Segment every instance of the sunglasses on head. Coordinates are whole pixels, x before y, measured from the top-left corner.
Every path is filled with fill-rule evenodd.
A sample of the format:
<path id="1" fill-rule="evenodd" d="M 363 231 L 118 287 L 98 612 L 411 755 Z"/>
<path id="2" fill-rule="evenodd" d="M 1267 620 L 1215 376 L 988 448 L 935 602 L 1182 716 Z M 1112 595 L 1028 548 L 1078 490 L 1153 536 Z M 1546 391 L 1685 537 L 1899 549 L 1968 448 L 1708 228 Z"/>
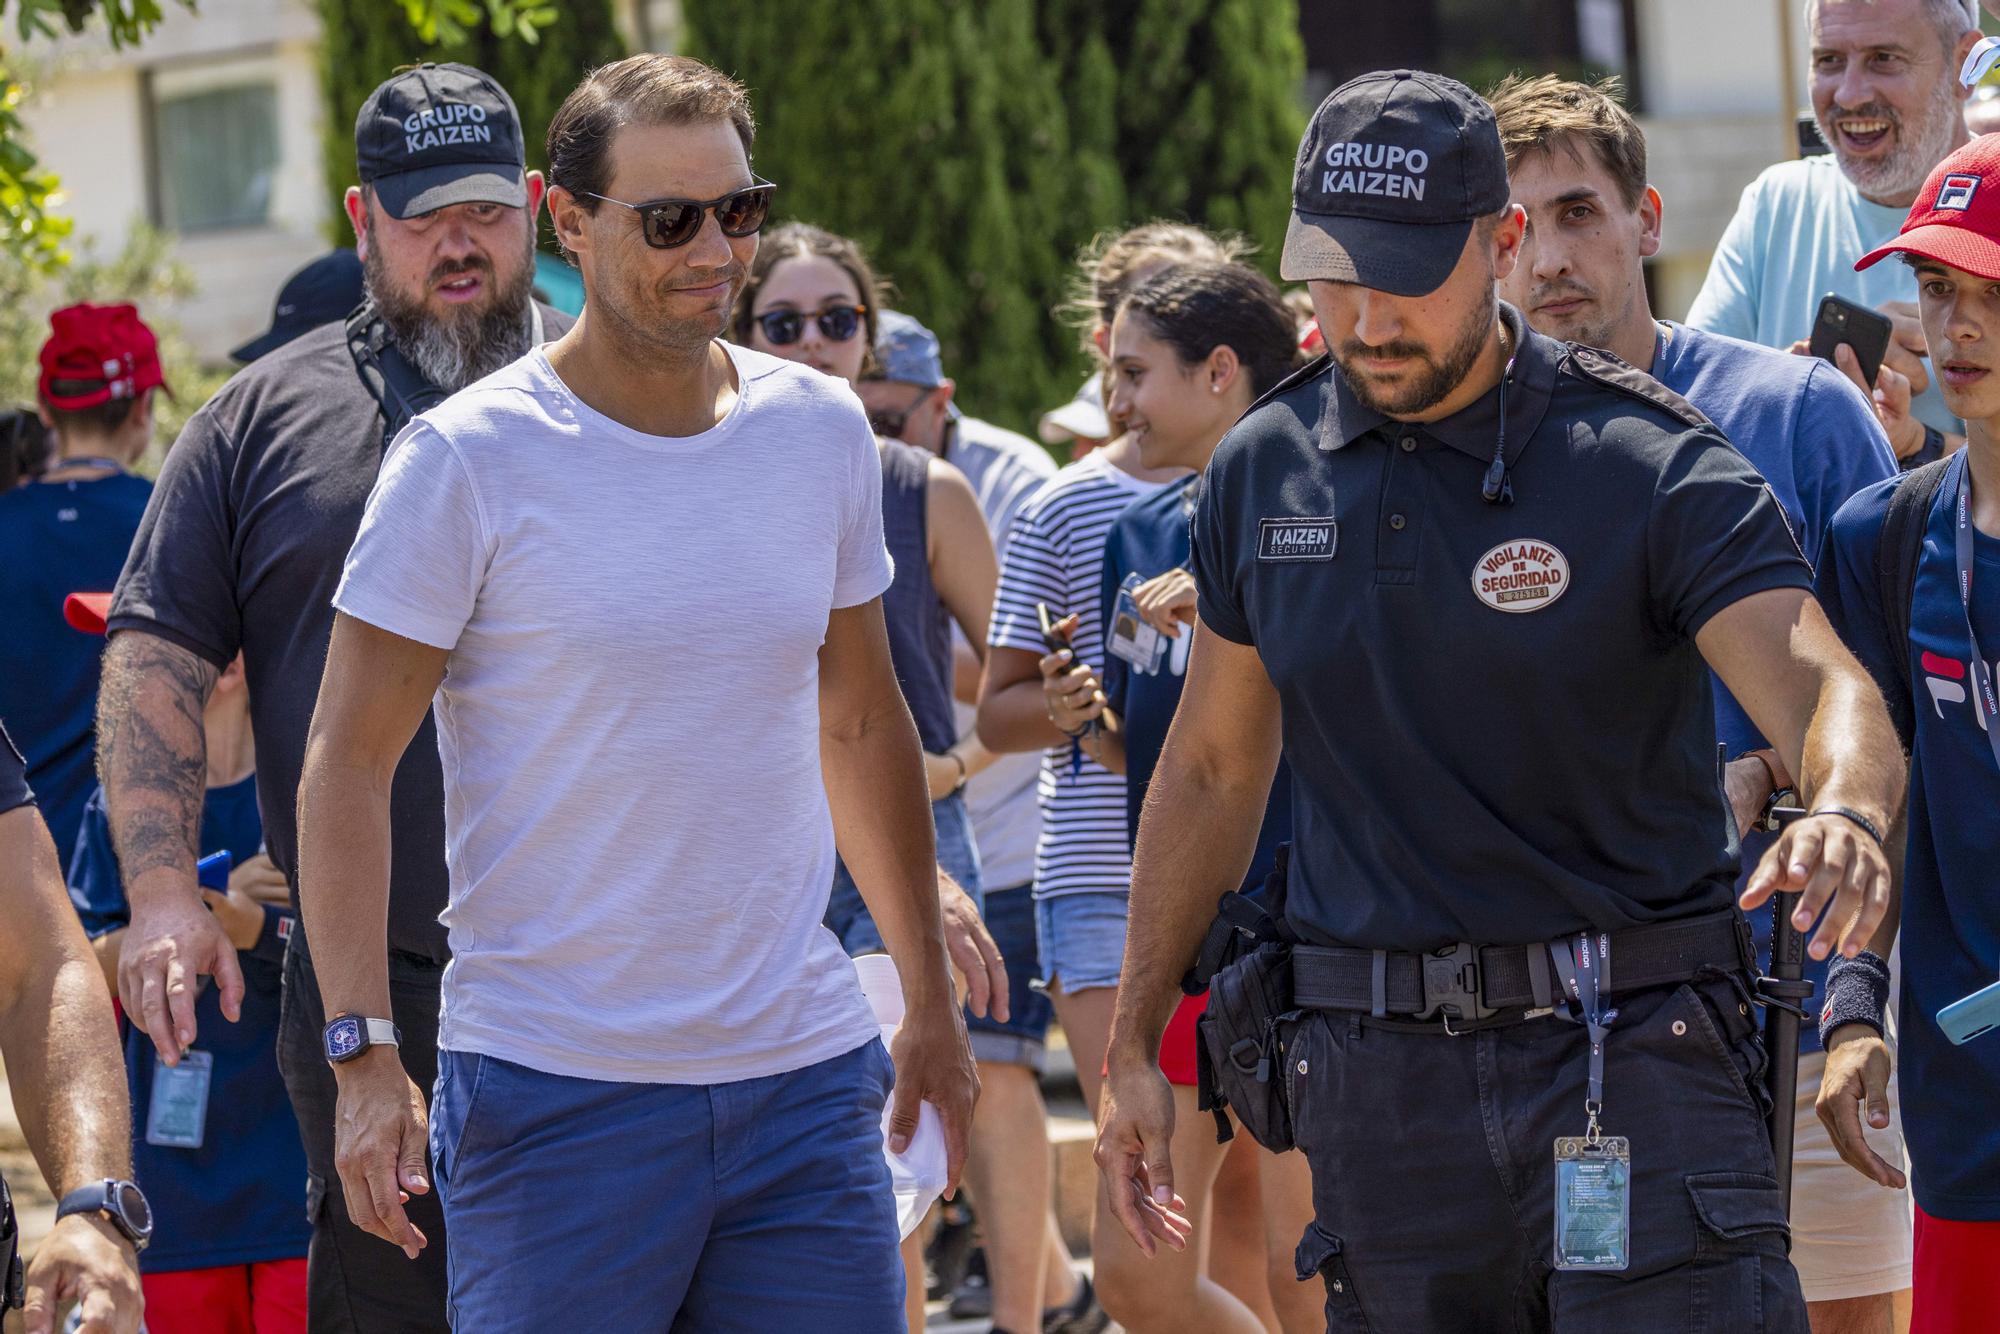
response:
<path id="1" fill-rule="evenodd" d="M 807 313 L 788 309 L 773 310 L 754 317 L 768 342 L 775 346 L 786 346 L 796 343 L 803 337 L 806 320 L 813 321 L 824 338 L 832 342 L 844 342 L 854 337 L 862 327 L 866 307 L 844 303 L 830 304 L 816 312 Z"/>
<path id="2" fill-rule="evenodd" d="M 692 241 L 700 231 L 704 215 L 712 210 L 723 235 L 738 239 L 760 231 L 768 217 L 776 185 L 753 177 L 755 184 L 713 200 L 665 199 L 633 203 L 590 192 L 581 192 L 589 197 L 619 205 L 639 213 L 643 238 L 648 246 L 660 249 L 676 248 Z"/>

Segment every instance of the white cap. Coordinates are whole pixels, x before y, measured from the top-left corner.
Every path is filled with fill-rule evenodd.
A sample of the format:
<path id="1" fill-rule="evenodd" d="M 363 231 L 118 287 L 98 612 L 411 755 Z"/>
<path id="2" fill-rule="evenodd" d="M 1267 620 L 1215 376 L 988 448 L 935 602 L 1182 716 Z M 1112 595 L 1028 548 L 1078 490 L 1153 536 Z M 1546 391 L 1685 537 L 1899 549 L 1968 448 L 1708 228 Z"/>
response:
<path id="1" fill-rule="evenodd" d="M 1101 373 L 1092 373 L 1069 402 L 1044 414 L 1040 420 L 1037 433 L 1045 444 L 1056 445 L 1076 437 L 1103 441 L 1111 435 L 1111 426 L 1103 403 Z"/>

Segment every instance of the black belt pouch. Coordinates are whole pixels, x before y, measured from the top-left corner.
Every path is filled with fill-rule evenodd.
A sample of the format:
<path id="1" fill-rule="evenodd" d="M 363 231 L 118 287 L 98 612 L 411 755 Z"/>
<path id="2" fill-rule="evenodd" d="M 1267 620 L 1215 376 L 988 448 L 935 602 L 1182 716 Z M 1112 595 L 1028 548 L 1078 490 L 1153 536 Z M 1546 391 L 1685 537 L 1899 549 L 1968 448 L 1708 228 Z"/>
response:
<path id="1" fill-rule="evenodd" d="M 1230 1140 L 1232 1132 L 1223 1109 L 1231 1110 L 1251 1136 L 1271 1152 L 1282 1153 L 1295 1147 L 1283 1068 L 1286 1021 L 1293 1020 L 1291 946 L 1281 942 L 1268 942 L 1244 953 L 1211 978 L 1208 1007 L 1197 1023 L 1198 1105 L 1216 1114 L 1219 1142 Z"/>

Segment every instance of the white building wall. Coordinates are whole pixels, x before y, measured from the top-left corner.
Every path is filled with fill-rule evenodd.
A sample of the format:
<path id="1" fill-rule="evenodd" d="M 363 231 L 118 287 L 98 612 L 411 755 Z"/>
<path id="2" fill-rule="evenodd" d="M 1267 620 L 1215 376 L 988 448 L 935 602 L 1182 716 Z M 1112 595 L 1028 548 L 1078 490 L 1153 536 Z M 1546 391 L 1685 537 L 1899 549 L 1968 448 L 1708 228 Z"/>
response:
<path id="1" fill-rule="evenodd" d="M 274 90 L 279 151 L 264 224 L 195 233 L 179 239 L 176 252 L 195 274 L 197 292 L 160 314 L 175 321 L 200 354 L 221 363 L 230 348 L 267 327 L 277 288 L 286 276 L 325 250 L 324 227 L 339 202 L 328 197 L 321 174 L 320 143 L 321 107 L 317 79 L 318 20 L 307 0 L 203 0 L 197 15 L 171 3 L 159 28 L 134 50 L 114 52 L 100 35 L 88 34 L 35 48 L 42 68 L 24 115 L 28 137 L 44 164 L 64 181 L 63 208 L 74 221 L 73 247 L 88 246 L 103 257 L 117 253 L 134 225 L 148 218 L 151 171 L 148 85 L 155 99 L 245 83 L 268 83 Z"/>

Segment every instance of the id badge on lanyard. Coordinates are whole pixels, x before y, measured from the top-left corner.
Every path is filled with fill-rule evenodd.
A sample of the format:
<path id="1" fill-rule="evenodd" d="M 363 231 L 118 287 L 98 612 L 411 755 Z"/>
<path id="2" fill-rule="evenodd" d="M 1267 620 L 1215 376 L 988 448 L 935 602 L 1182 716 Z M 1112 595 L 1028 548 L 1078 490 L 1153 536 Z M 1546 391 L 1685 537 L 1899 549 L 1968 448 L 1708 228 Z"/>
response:
<path id="1" fill-rule="evenodd" d="M 1974 566 L 1971 472 L 1965 450 L 1961 449 L 1951 466 L 1956 469 L 1954 512 L 1956 582 L 1971 653 L 1974 702 L 1996 763 L 2000 768 L 2000 700 L 1997 696 L 1991 661 L 1982 649 L 1973 626 L 1972 609 Z"/>
<path id="2" fill-rule="evenodd" d="M 1607 934 L 1549 945 L 1553 964 L 1588 1035 L 1590 1046 L 1588 1086 L 1585 1104 L 1587 1124 L 1583 1135 L 1558 1137 L 1554 1145 L 1554 1266 L 1560 1271 L 1623 1271 L 1630 1264 L 1630 1147 L 1627 1138 L 1603 1136 L 1599 1123 L 1604 1097 L 1604 1044 L 1617 1010 L 1608 1007 L 1599 987 L 1611 953 Z"/>
<path id="3" fill-rule="evenodd" d="M 202 1051 L 185 1052 L 178 1065 L 169 1067 L 156 1057 L 145 1131 L 146 1142 L 153 1146 L 198 1149 L 204 1145 L 206 1113 L 212 1076 L 213 1055 Z"/>
<path id="4" fill-rule="evenodd" d="M 1135 592 L 1145 581 L 1135 572 L 1126 576 L 1119 589 L 1106 641 L 1108 651 L 1130 665 L 1134 671 L 1149 676 L 1157 674 L 1170 641 L 1142 618 L 1136 604 Z"/>

